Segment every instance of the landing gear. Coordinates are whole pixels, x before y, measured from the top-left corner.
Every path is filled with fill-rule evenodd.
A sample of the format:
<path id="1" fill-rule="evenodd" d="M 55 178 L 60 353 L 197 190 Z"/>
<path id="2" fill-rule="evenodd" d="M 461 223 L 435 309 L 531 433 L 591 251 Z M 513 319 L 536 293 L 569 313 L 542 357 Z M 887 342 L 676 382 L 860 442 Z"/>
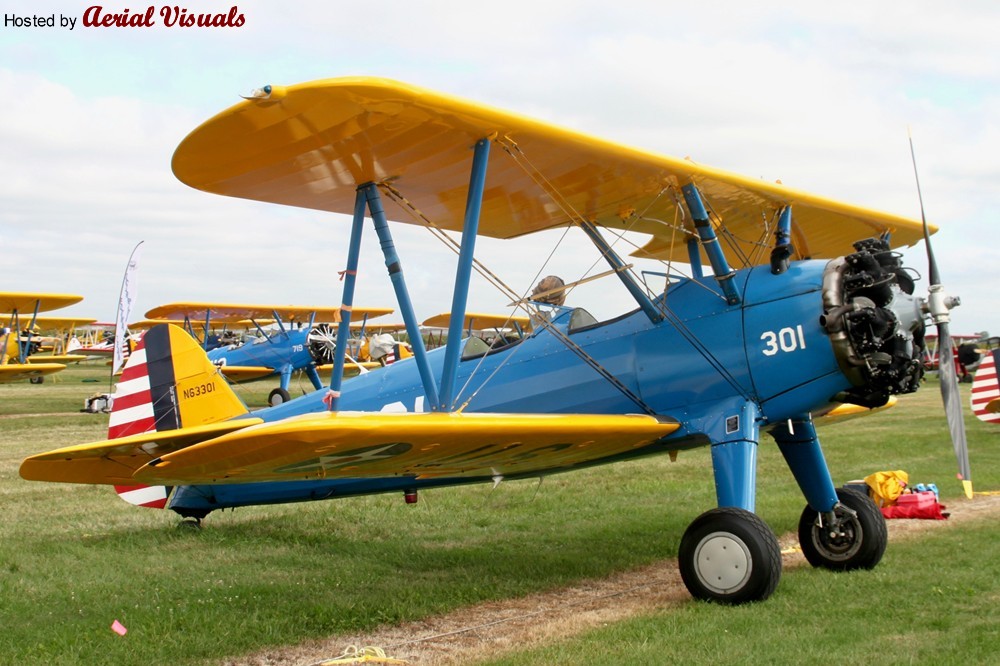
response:
<path id="1" fill-rule="evenodd" d="M 187 517 L 177 524 L 177 529 L 181 531 L 200 531 L 202 527 L 201 518 L 195 517 Z"/>
<path id="2" fill-rule="evenodd" d="M 722 507 L 702 513 L 687 529 L 680 544 L 679 563 L 681 576 L 690 593 L 697 599 L 735 605 L 768 598 L 776 588 L 781 576 L 781 556 L 778 541 L 771 529 L 756 515 L 746 510 L 733 507 Z"/>
<path id="3" fill-rule="evenodd" d="M 291 398 L 288 391 L 280 387 L 272 390 L 268 397 L 268 404 L 272 407 L 288 402 Z"/>
<path id="4" fill-rule="evenodd" d="M 36 376 L 34 377 L 30 377 L 28 381 L 32 384 L 40 384 L 44 383 L 44 376 Z"/>
<path id="5" fill-rule="evenodd" d="M 872 501 L 864 494 L 849 488 L 837 488 L 838 503 L 831 514 L 820 514 L 807 505 L 799 522 L 799 540 L 804 555 L 811 565 L 838 571 L 873 568 L 881 559 L 887 546 L 887 528 L 882 514 Z"/>

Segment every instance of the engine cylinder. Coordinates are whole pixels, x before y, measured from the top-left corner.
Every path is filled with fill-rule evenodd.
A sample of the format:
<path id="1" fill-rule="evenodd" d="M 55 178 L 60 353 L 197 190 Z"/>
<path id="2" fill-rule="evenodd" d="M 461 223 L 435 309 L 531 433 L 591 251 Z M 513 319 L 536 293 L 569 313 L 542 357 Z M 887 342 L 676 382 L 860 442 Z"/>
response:
<path id="1" fill-rule="evenodd" d="M 923 373 L 921 359 L 924 349 L 924 324 L 920 299 L 913 296 L 913 281 L 897 254 L 889 250 L 888 242 L 882 239 L 869 239 L 854 244 L 856 253 L 831 261 L 826 267 L 823 280 L 823 298 L 824 312 L 819 321 L 828 333 L 839 365 L 852 384 L 852 388 L 836 396 L 835 400 L 871 407 L 883 406 L 891 395 L 916 391 Z"/>

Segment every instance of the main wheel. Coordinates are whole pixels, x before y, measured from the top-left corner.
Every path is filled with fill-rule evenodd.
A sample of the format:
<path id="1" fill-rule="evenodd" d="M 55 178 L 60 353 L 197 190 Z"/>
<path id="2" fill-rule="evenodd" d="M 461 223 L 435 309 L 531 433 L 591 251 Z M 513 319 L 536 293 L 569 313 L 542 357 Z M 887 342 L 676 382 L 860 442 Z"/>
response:
<path id="1" fill-rule="evenodd" d="M 268 400 L 268 404 L 273 407 L 287 402 L 291 399 L 290 395 L 288 391 L 279 387 L 272 390 L 269 395 Z"/>
<path id="2" fill-rule="evenodd" d="M 733 507 L 722 507 L 705 512 L 693 521 L 682 538 L 678 555 L 681 576 L 689 592 L 697 599 L 732 604 L 738 604 L 766 599 L 773 593 L 781 577 L 781 555 L 777 538 L 763 520 L 751 512 Z"/>
<path id="3" fill-rule="evenodd" d="M 839 525 L 820 525 L 818 512 L 807 505 L 801 517 L 798 532 L 800 544 L 804 555 L 811 565 L 841 571 L 873 568 L 881 559 L 887 546 L 887 529 L 883 515 L 868 496 L 853 489 L 839 488 L 836 492 L 840 504 L 834 511 L 840 521 Z"/>

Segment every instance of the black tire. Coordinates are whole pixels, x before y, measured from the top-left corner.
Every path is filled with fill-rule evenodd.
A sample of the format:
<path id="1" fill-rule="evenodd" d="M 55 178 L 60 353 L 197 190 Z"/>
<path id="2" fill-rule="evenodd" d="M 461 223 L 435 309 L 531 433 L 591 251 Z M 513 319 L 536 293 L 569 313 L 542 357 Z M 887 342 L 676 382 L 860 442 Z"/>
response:
<path id="1" fill-rule="evenodd" d="M 269 395 L 268 400 L 268 404 L 273 407 L 284 403 L 290 401 L 291 398 L 289 392 L 279 387 L 272 390 Z"/>
<path id="2" fill-rule="evenodd" d="M 31 384 L 40 384 L 44 383 L 44 376 L 36 376 L 34 377 L 30 377 L 29 380 Z"/>
<path id="3" fill-rule="evenodd" d="M 752 512 L 732 507 L 721 507 L 704 513 L 694 520 L 685 532 L 680 545 L 678 558 L 681 576 L 688 590 L 696 599 L 734 605 L 767 599 L 776 588 L 780 580 L 782 566 L 780 549 L 777 539 L 765 522 Z"/>
<path id="4" fill-rule="evenodd" d="M 811 565 L 838 571 L 847 571 L 859 569 L 871 569 L 879 563 L 887 546 L 887 527 L 883 516 L 872 500 L 865 494 L 849 488 L 839 488 L 836 492 L 841 505 L 854 512 L 854 517 L 840 507 L 834 510 L 842 519 L 841 529 L 835 534 L 826 528 L 820 528 L 817 523 L 818 512 L 808 506 L 804 510 L 799 523 L 799 541 L 804 555 Z"/>

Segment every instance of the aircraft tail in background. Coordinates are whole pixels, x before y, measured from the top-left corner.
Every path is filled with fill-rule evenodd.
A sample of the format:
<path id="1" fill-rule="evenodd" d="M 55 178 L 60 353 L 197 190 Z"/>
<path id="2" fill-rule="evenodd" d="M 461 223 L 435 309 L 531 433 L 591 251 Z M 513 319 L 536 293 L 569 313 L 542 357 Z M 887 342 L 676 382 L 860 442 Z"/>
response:
<path id="1" fill-rule="evenodd" d="M 997 372 L 998 360 L 996 356 L 1000 356 L 1000 349 L 985 352 L 975 373 L 971 393 L 971 407 L 974 414 L 981 420 L 991 423 L 1000 423 L 1000 383 Z"/>

